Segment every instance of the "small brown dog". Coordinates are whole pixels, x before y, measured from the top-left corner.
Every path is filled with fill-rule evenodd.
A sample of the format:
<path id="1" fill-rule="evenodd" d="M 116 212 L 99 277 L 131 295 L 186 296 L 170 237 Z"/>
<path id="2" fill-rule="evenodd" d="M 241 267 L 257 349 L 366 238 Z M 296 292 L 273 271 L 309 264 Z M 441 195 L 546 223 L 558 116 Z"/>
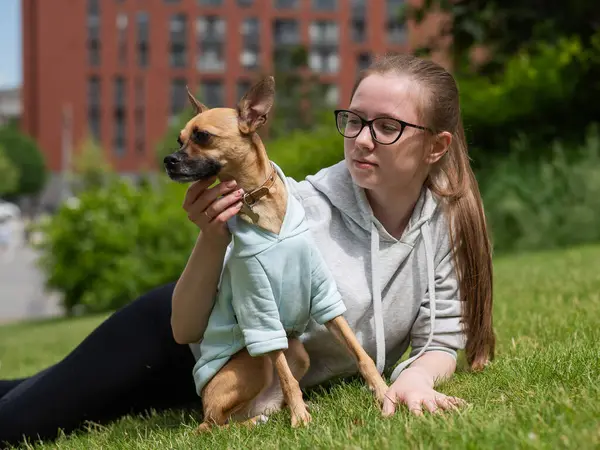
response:
<path id="1" fill-rule="evenodd" d="M 288 194 L 284 181 L 278 176 L 267 155 L 264 145 L 256 132 L 266 121 L 274 100 L 274 77 L 266 77 L 252 87 L 240 101 L 236 108 L 208 108 L 202 104 L 188 91 L 188 96 L 196 114 L 181 131 L 178 141 L 180 149 L 164 159 L 165 168 L 171 179 L 180 182 L 190 182 L 218 175 L 221 182 L 235 179 L 245 192 L 243 209 L 239 213 L 239 219 L 275 234 L 280 232 L 286 211 Z M 266 355 L 251 356 L 246 347 L 233 355 L 204 386 L 201 393 L 204 411 L 204 421 L 197 431 L 207 431 L 213 426 L 225 425 L 231 420 L 253 425 L 266 415 L 289 405 L 292 427 L 306 424 L 312 419 L 302 398 L 299 382 L 309 369 L 309 358 L 302 343 L 296 338 L 288 335 L 288 349 L 269 351 Z M 361 346 L 341 314 L 324 324 L 328 328 L 356 361 L 359 370 L 381 406 L 388 387 L 371 359 Z M 281 301 L 295 302 L 295 298 L 286 298 Z"/>

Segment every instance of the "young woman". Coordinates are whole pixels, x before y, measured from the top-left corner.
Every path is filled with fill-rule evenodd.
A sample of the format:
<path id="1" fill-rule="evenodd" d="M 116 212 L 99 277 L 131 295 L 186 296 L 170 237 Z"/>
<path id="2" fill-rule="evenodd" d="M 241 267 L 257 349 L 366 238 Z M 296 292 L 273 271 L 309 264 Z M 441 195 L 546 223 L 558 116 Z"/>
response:
<path id="1" fill-rule="evenodd" d="M 402 404 L 415 414 L 453 409 L 463 401 L 434 390 L 436 382 L 455 373 L 457 350 L 464 349 L 470 367 L 479 371 L 494 355 L 495 340 L 492 325 L 492 274 L 491 251 L 481 198 L 469 162 L 460 114 L 458 89 L 452 75 L 431 61 L 405 55 L 381 58 L 360 76 L 347 109 L 336 111 L 336 124 L 344 139 L 344 160 L 298 183 L 288 178 L 294 195 L 303 203 L 310 229 L 338 285 L 347 308 L 346 318 L 379 369 L 392 370 L 391 383 L 383 411 L 391 414 Z M 0 441 L 15 442 L 23 437 L 53 438 L 60 428 L 68 432 L 88 421 L 104 422 L 131 412 L 199 405 L 192 376 L 198 348 L 211 310 L 230 239 L 226 222 L 238 212 L 240 193 L 234 182 L 209 188 L 211 181 L 190 186 L 183 205 L 189 217 L 202 231 L 179 281 L 146 294 L 111 316 L 62 361 L 28 379 L 0 381 Z M 335 377 L 357 373 L 354 363 L 323 327 L 312 325 L 302 338 L 312 365 L 301 385 L 313 386 Z M 410 345 L 411 358 L 395 366 Z"/>

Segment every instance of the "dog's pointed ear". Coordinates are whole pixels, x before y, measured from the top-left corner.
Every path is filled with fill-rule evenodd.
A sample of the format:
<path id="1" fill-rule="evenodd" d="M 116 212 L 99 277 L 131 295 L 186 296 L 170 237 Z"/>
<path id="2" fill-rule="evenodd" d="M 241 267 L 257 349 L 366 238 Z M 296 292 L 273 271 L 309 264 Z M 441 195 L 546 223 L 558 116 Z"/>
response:
<path id="1" fill-rule="evenodd" d="M 196 99 L 190 91 L 188 87 L 189 86 L 186 86 L 187 94 L 189 100 L 193 108 L 196 115 L 204 112 L 208 110 L 209 108 Z"/>
<path id="2" fill-rule="evenodd" d="M 267 120 L 268 114 L 272 107 L 274 102 L 275 90 L 275 82 L 273 76 L 267 76 L 250 88 L 250 89 L 242 98 L 237 105 L 238 121 L 239 128 L 242 133 L 247 134 L 254 132 L 263 125 Z"/>

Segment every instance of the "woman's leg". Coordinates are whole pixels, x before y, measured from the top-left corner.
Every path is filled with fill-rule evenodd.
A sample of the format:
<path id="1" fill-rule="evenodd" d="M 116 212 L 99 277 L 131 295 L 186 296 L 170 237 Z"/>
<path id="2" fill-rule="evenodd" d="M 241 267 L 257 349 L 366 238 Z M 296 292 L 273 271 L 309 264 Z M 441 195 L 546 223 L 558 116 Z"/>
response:
<path id="1" fill-rule="evenodd" d="M 160 409 L 188 406 L 200 401 L 195 392 L 192 374 L 194 359 L 188 346 L 176 344 L 172 336 L 170 321 L 173 283 L 151 291 L 112 315 L 94 331 L 62 361 L 19 383 L 0 399 L 0 442 L 14 443 L 22 440 L 22 436 L 34 439 L 50 439 L 56 437 L 60 428 L 67 433 L 88 422 L 106 422 L 132 412 L 141 412 L 150 408 Z"/>
<path id="2" fill-rule="evenodd" d="M 10 391 L 20 384 L 21 382 L 27 380 L 24 378 L 22 379 L 21 379 L 0 380 L 0 399 Z"/>

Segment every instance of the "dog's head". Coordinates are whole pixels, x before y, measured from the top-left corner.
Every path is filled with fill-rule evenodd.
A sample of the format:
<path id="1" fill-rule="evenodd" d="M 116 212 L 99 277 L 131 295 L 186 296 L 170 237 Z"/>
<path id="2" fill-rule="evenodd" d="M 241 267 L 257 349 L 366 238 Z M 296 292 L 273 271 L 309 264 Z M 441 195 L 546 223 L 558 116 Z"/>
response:
<path id="1" fill-rule="evenodd" d="M 274 101 L 275 89 L 274 77 L 268 76 L 252 86 L 239 102 L 236 108 L 216 108 L 210 109 L 201 103 L 188 91 L 188 97 L 196 114 L 181 131 L 178 138 L 179 149 L 164 158 L 164 164 L 167 174 L 172 180 L 184 183 L 206 179 L 224 172 L 234 173 L 244 164 L 249 152 L 257 151 L 256 143 L 261 141 L 255 133 L 265 122 Z"/>

